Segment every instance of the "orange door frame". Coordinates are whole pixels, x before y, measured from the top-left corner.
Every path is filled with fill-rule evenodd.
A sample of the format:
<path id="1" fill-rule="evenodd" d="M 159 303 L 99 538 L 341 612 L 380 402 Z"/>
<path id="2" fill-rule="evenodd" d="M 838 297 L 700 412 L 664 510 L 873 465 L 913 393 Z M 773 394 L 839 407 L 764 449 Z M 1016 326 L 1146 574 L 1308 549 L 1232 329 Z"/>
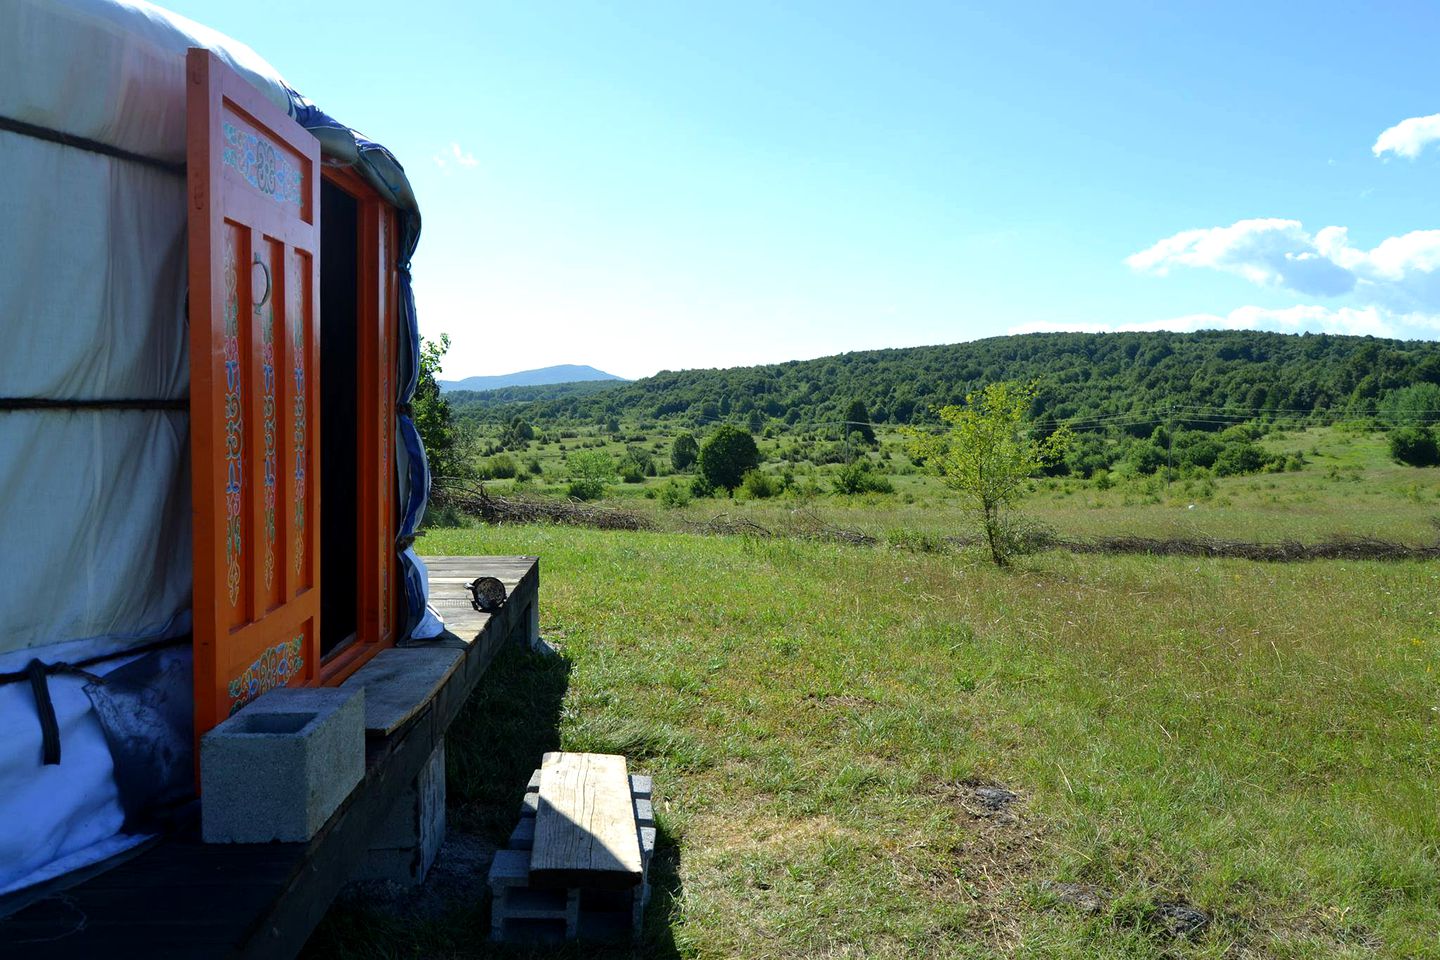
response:
<path id="1" fill-rule="evenodd" d="M 348 167 L 324 165 L 323 178 L 355 199 L 358 207 L 357 282 L 357 447 L 355 465 L 357 549 L 353 559 L 357 588 L 357 626 L 355 638 L 323 658 L 318 682 L 329 685 L 341 682 L 382 649 L 395 643 L 397 601 L 400 595 L 398 564 L 394 548 L 398 512 L 395 458 L 394 395 L 397 364 L 396 351 L 398 288 L 395 261 L 398 217 L 394 208 L 383 200 L 373 188 Z"/>

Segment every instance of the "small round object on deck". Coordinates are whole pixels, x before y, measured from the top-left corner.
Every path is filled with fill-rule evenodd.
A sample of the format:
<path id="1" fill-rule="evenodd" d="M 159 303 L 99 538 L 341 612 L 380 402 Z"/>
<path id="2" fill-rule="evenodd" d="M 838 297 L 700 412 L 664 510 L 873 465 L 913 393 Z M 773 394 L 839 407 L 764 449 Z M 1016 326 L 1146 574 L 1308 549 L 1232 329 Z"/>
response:
<path id="1" fill-rule="evenodd" d="M 499 579 L 489 576 L 481 576 L 466 585 L 472 596 L 472 606 L 479 612 L 493 613 L 499 610 L 507 600 L 507 593 L 503 584 Z"/>

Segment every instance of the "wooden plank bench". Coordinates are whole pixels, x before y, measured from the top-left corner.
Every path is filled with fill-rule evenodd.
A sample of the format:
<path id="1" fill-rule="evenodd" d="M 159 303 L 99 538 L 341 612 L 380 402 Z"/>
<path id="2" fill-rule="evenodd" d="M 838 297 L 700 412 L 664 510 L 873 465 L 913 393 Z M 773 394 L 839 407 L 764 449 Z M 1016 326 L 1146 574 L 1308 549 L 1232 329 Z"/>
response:
<path id="1" fill-rule="evenodd" d="M 644 875 L 626 761 L 623 756 L 583 753 L 556 753 L 542 763 L 534 841 L 529 873 L 533 887 L 585 887 L 621 889 L 639 886 Z"/>
<path id="2" fill-rule="evenodd" d="M 624 756 L 548 752 L 532 778 L 521 808 L 521 818 L 505 850 L 497 851 L 490 870 L 492 940 L 511 943 L 557 942 L 580 939 L 614 939 L 626 934 L 638 935 L 649 896 L 648 869 L 656 841 L 650 778 L 629 775 Z"/>
<path id="3" fill-rule="evenodd" d="M 455 653 L 421 657 L 431 661 L 412 704 L 391 695 L 373 716 L 367 711 L 367 753 L 365 778 L 309 843 L 207 845 L 200 841 L 198 822 L 143 849 L 123 862 L 67 888 L 57 888 L 0 921 L 0 955 L 7 959 L 104 957 L 108 960 L 176 958 L 288 958 L 297 955 L 336 895 L 365 859 L 371 838 L 441 744 L 447 730 L 503 644 L 512 638 L 527 642 L 536 632 L 539 584 L 537 557 L 453 557 L 429 559 L 432 592 L 449 630 L 423 648 Z M 482 575 L 496 576 L 505 583 L 510 598 L 500 611 L 487 615 L 456 603 L 464 593 L 463 581 Z M 373 684 L 395 671 L 376 669 L 366 683 L 369 702 Z"/>

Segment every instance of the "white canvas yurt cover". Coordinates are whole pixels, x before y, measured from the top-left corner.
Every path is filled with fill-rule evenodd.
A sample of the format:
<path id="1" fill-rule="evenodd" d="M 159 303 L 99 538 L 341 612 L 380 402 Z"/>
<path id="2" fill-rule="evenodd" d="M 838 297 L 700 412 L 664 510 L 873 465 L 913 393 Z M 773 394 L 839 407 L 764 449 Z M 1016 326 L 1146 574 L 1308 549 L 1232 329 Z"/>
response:
<path id="1" fill-rule="evenodd" d="M 328 117 L 289 88 L 275 70 L 246 46 L 140 0 L 2 0 L 0 7 L 0 304 L 0 732 L 0 898 L 121 852 L 164 826 L 163 816 L 137 816 L 137 795 L 152 813 L 189 796 L 193 773 L 190 742 L 191 494 L 189 462 L 185 60 L 188 47 L 205 47 L 318 138 L 325 161 L 347 164 L 400 212 L 398 370 L 394 404 L 404 627 L 412 630 L 425 611 L 423 568 L 408 547 L 423 512 L 429 481 L 419 437 L 406 411 L 417 381 L 418 334 L 407 265 L 419 234 L 419 209 L 401 166 L 388 151 Z"/>

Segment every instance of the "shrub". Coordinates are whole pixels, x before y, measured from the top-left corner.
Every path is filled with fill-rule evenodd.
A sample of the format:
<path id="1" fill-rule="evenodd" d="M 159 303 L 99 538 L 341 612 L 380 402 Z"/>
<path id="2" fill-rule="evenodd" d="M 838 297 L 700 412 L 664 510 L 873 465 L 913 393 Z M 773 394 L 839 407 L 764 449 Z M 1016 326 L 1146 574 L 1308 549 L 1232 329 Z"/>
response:
<path id="1" fill-rule="evenodd" d="M 893 493 L 893 486 L 888 478 L 874 472 L 869 459 L 859 459 L 841 469 L 835 476 L 832 482 L 836 493 L 848 495 L 867 493 Z"/>
<path id="2" fill-rule="evenodd" d="M 1440 465 L 1440 446 L 1432 429 L 1417 424 L 1394 429 L 1389 434 L 1389 443 L 1390 455 L 1396 462 L 1407 465 L 1420 467 Z"/>
<path id="3" fill-rule="evenodd" d="M 1387 425 L 1394 426 L 1423 423 L 1440 415 L 1440 385 L 1426 382 L 1388 392 L 1379 404 L 1379 416 Z"/>
<path id="4" fill-rule="evenodd" d="M 660 488 L 658 497 L 662 505 L 671 509 L 678 509 L 686 506 L 692 501 L 692 494 L 689 486 L 679 481 L 671 480 Z"/>
<path id="5" fill-rule="evenodd" d="M 1214 470 L 1218 476 L 1231 476 L 1257 472 L 1265 465 L 1264 453 L 1252 443 L 1242 441 L 1227 444 L 1216 459 Z"/>
<path id="6" fill-rule="evenodd" d="M 699 447 L 694 435 L 687 432 L 681 434 L 675 438 L 671 446 L 670 457 L 672 465 L 676 472 L 685 472 L 694 465 L 699 455 Z"/>
<path id="7" fill-rule="evenodd" d="M 570 470 L 571 480 L 567 492 L 571 498 L 581 500 L 595 500 L 603 497 L 609 484 L 615 479 L 616 470 L 613 459 L 606 453 L 594 451 L 580 451 L 570 457 L 567 462 Z"/>
<path id="8" fill-rule="evenodd" d="M 637 444 L 629 444 L 626 449 L 621 468 L 622 478 L 626 478 L 626 482 L 640 482 L 645 476 L 655 476 L 656 470 L 654 460 L 649 451 Z M 633 473 L 639 477 L 632 481 L 627 478 Z M 627 465 L 635 468 L 628 473 L 625 469 Z"/>
<path id="9" fill-rule="evenodd" d="M 1112 463 L 1111 452 L 1108 448 L 1104 437 L 1096 433 L 1087 433 L 1078 436 L 1069 449 L 1065 461 L 1069 473 L 1085 478 L 1089 478 L 1099 471 L 1109 469 Z"/>
<path id="10" fill-rule="evenodd" d="M 700 473 L 713 488 L 733 489 L 738 486 L 746 472 L 757 467 L 760 462 L 759 452 L 751 433 L 732 425 L 726 424 L 721 426 L 709 437 L 701 448 L 697 462 Z"/>
<path id="11" fill-rule="evenodd" d="M 1166 452 L 1152 440 L 1141 440 L 1131 444 L 1124 461 L 1129 472 L 1139 475 L 1147 475 L 1154 474 L 1166 461 Z"/>
<path id="12" fill-rule="evenodd" d="M 1172 451 L 1175 461 L 1183 466 L 1213 467 L 1225 445 L 1211 433 L 1197 430 L 1179 431 L 1174 437 Z"/>
<path id="13" fill-rule="evenodd" d="M 1250 421 L 1228 427 L 1220 432 L 1220 439 L 1228 443 L 1238 441 L 1242 442 L 1258 440 L 1264 433 L 1263 428 L 1257 423 Z"/>
<path id="14" fill-rule="evenodd" d="M 781 491 L 781 485 L 775 478 L 757 469 L 753 469 L 746 472 L 742 478 L 740 489 L 748 496 L 755 499 L 767 499 L 776 495 Z"/>
<path id="15" fill-rule="evenodd" d="M 715 494 L 716 489 L 703 474 L 698 474 L 692 478 L 690 485 L 690 491 L 694 497 L 710 497 Z"/>
<path id="16" fill-rule="evenodd" d="M 482 472 L 485 477 L 491 479 L 507 479 L 514 478 L 518 472 L 516 463 L 511 456 L 502 453 L 487 459 L 482 466 Z"/>

